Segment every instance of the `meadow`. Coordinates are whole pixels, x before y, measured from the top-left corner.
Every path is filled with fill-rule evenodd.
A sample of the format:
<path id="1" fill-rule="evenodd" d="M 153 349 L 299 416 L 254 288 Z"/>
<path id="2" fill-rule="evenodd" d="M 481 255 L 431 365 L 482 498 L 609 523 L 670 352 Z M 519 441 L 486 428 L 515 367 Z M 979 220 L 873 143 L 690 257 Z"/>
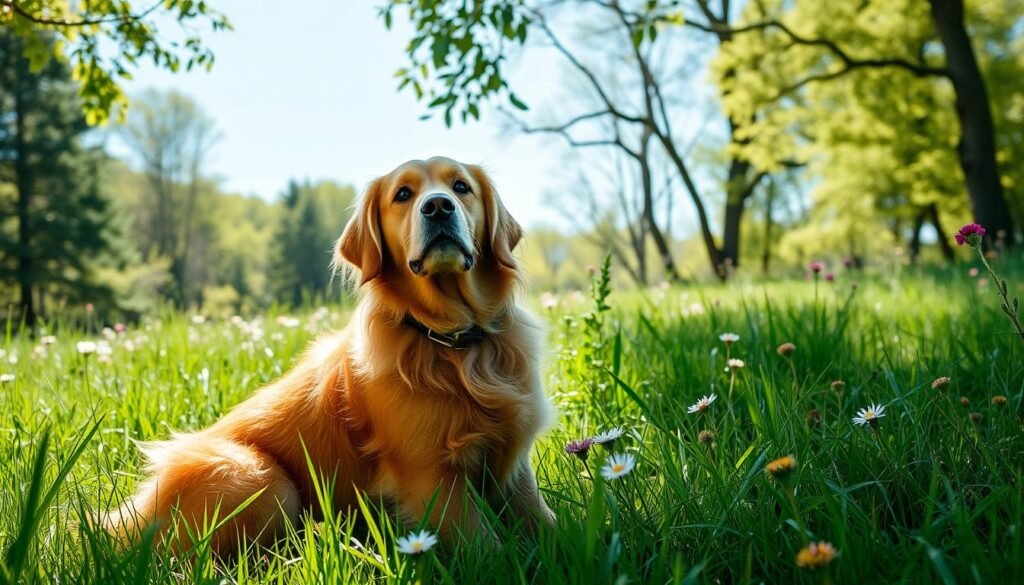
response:
<path id="1" fill-rule="evenodd" d="M 540 486 L 558 518 L 558 527 L 533 537 L 501 524 L 498 551 L 473 542 L 441 543 L 419 556 L 399 552 L 397 540 L 418 527 L 396 526 L 382 506 L 368 498 L 357 513 L 330 512 L 322 522 L 306 522 L 269 550 L 250 550 L 230 562 L 210 556 L 205 534 L 193 534 L 195 551 L 175 557 L 147 546 L 120 552 L 81 521 L 91 511 L 114 507 L 138 482 L 142 463 L 135 442 L 208 425 L 258 387 L 280 375 L 318 333 L 343 326 L 352 301 L 296 312 L 225 318 L 170 313 L 124 328 L 78 332 L 51 326 L 51 336 L 31 340 L 7 331 L 0 364 L 0 544 L 3 582 L 89 583 L 615 583 L 1004 583 L 1024 581 L 1024 435 L 1022 431 L 1023 347 L 1000 312 L 992 288 L 961 265 L 940 269 L 864 273 L 841 270 L 833 281 L 815 278 L 684 287 L 657 287 L 644 291 L 613 290 L 599 270 L 589 290 L 530 296 L 526 301 L 549 320 L 548 391 L 561 413 L 533 456 Z M 624 432 L 617 440 L 571 455 L 565 445 L 620 426 Z M 636 464 L 611 480 L 601 473 L 613 451 Z M 879 404 L 875 419 L 862 410 Z"/>

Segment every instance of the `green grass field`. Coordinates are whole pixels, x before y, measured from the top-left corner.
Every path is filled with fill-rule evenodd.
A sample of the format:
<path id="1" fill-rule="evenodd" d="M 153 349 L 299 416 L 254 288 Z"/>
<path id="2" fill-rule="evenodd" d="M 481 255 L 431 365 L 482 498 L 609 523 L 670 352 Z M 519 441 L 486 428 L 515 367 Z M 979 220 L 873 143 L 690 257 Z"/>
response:
<path id="1" fill-rule="evenodd" d="M 52 345 L 7 335 L 0 373 L 15 376 L 0 384 L 0 539 L 4 581 L 59 583 L 174 582 L 343 583 L 395 582 L 512 583 L 885 583 L 1024 583 L 1024 436 L 1021 423 L 1024 349 L 999 310 L 994 293 L 960 268 L 864 278 L 855 289 L 846 274 L 831 283 L 796 280 L 610 293 L 606 307 L 594 302 L 601 292 L 562 296 L 553 310 L 529 301 L 550 319 L 547 390 L 561 411 L 558 423 L 538 445 L 534 458 L 540 486 L 558 517 L 558 528 L 531 538 L 500 527 L 503 545 L 497 552 L 472 542 L 441 544 L 419 557 L 399 554 L 395 541 L 413 527 L 396 527 L 377 503 L 368 500 L 362 514 L 339 514 L 298 528 L 272 550 L 255 550 L 230 563 L 211 557 L 200 533 L 195 552 L 176 559 L 147 547 L 120 553 L 79 522 L 90 511 L 115 506 L 138 482 L 141 462 L 133 442 L 208 425 L 258 387 L 280 375 L 317 333 L 344 325 L 346 308 L 303 311 L 295 320 L 272 314 L 254 320 L 200 319 L 172 314 L 108 336 L 95 353 L 80 354 L 76 342 L 106 338 L 56 330 Z M 599 472 L 608 451 L 594 446 L 586 463 L 564 452 L 565 443 L 618 425 L 627 431 L 613 448 L 636 456 L 633 472 L 606 482 Z M 839 555 L 823 569 L 800 568 L 795 556 L 810 541 L 832 542 Z M 793 455 L 798 466 L 786 480 L 772 479 L 764 470 L 770 460 Z M 886 409 L 874 426 L 858 427 L 851 418 L 874 402 Z M 718 397 L 703 413 L 689 414 L 687 408 L 712 392 Z M 790 361 L 776 352 L 786 341 L 796 345 Z M 727 347 L 718 337 L 725 332 L 737 333 L 740 340 Z M 728 370 L 729 357 L 744 360 L 743 368 Z M 931 387 L 943 375 L 952 380 L 945 387 Z"/>

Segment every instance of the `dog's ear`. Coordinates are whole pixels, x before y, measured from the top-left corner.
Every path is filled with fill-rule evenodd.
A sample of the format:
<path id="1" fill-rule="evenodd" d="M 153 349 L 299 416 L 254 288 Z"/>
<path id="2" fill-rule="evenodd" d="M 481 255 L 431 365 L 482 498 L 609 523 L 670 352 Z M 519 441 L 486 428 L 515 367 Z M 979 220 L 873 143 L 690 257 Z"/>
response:
<path id="1" fill-rule="evenodd" d="M 488 176 L 480 166 L 469 166 L 470 173 L 481 187 L 486 216 L 486 228 L 491 252 L 499 265 L 513 270 L 518 267 L 512 252 L 522 238 L 523 230 L 516 220 L 512 217 L 502 203 Z"/>
<path id="2" fill-rule="evenodd" d="M 339 257 L 361 273 L 358 282 L 359 287 L 380 275 L 383 264 L 384 245 L 381 236 L 378 201 L 384 178 L 378 178 L 367 189 L 358 205 L 357 211 L 349 221 L 337 243 L 335 251 L 335 264 L 340 265 Z"/>

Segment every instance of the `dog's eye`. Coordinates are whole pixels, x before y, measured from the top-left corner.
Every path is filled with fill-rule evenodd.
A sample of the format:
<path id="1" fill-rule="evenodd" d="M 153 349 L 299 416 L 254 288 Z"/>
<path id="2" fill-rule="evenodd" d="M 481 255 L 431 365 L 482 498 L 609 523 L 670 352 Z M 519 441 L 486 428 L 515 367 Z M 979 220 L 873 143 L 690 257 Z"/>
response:
<path id="1" fill-rule="evenodd" d="M 468 184 L 464 180 L 459 179 L 454 182 L 452 187 L 454 192 L 458 194 L 465 194 L 470 193 L 471 190 Z"/>
<path id="2" fill-rule="evenodd" d="M 397 202 L 401 202 L 408 201 L 412 196 L 412 191 L 407 187 L 402 186 L 397 192 L 394 199 Z"/>

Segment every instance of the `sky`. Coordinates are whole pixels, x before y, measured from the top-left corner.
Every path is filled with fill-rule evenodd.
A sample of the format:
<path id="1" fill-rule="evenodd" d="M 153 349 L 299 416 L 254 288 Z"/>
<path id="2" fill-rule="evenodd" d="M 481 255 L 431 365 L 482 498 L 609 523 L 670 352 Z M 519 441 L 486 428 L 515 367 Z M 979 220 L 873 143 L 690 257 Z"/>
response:
<path id="1" fill-rule="evenodd" d="M 222 137 L 213 151 L 208 171 L 221 179 L 225 190 L 274 199 L 291 178 L 332 179 L 361 189 L 377 176 L 410 159 L 442 155 L 488 168 L 510 212 L 527 226 L 563 224 L 543 201 L 565 176 L 559 161 L 567 148 L 556 139 L 503 133 L 495 112 L 480 122 L 446 128 L 440 118 L 420 121 L 427 108 L 410 92 L 398 92 L 394 72 L 407 63 L 403 50 L 411 34 L 402 12 L 393 31 L 388 31 L 376 13 L 382 0 L 294 0 L 270 3 L 242 0 L 224 0 L 212 3 L 232 21 L 234 31 L 202 34 L 217 58 L 213 70 L 173 74 L 146 65 L 124 87 L 129 96 L 148 88 L 175 89 L 194 98 L 215 121 Z M 541 99 L 558 85 L 559 65 L 529 52 L 511 63 L 510 80 L 519 95 Z M 115 153 L 126 154 L 114 137 L 111 145 Z"/>

